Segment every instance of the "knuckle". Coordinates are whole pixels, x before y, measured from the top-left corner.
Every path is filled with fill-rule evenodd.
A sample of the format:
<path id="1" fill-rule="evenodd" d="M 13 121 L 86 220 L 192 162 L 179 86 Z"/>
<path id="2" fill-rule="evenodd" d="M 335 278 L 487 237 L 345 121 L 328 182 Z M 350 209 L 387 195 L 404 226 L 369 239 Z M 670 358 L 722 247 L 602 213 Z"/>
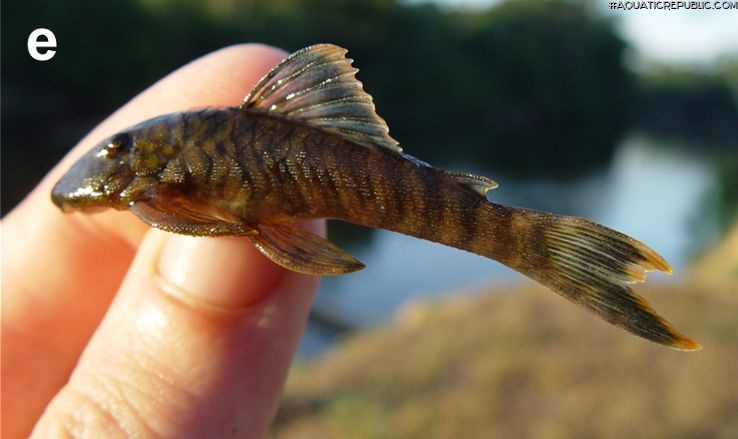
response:
<path id="1" fill-rule="evenodd" d="M 126 385 L 106 377 L 94 383 L 90 383 L 78 388 L 70 384 L 66 386 L 54 400 L 34 431 L 34 437 L 56 437 L 89 438 L 105 437 L 112 438 L 125 438 L 132 437 L 145 438 L 158 436 L 149 426 L 139 404 L 135 404 L 127 395 L 130 391 L 122 387 Z"/>

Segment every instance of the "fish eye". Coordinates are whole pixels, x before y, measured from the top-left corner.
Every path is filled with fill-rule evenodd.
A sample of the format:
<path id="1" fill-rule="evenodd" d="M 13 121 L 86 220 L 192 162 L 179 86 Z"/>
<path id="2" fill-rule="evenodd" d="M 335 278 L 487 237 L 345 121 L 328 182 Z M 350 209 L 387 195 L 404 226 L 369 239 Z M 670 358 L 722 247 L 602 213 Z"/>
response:
<path id="1" fill-rule="evenodd" d="M 117 154 L 126 150 L 129 148 L 131 139 L 129 135 L 125 133 L 120 133 L 115 135 L 107 145 L 105 145 L 104 150 L 107 156 L 112 157 Z"/>

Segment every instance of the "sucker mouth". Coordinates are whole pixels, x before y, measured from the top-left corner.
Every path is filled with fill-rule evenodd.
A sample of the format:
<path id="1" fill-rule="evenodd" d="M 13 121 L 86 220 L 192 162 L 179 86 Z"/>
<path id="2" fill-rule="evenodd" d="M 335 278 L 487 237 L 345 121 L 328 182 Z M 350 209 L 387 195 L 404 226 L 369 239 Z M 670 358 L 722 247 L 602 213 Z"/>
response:
<path id="1" fill-rule="evenodd" d="M 108 209 L 108 207 L 100 206 L 82 206 L 84 207 L 77 208 L 76 211 L 82 212 L 86 214 L 102 212 Z"/>
<path id="2" fill-rule="evenodd" d="M 86 205 L 95 204 L 104 199 L 104 194 L 88 185 L 80 186 L 71 191 L 63 189 L 63 179 L 53 188 L 51 197 L 54 204 L 64 212 L 68 212 L 86 207 Z"/>
<path id="3" fill-rule="evenodd" d="M 74 211 L 74 208 L 71 207 L 62 200 L 61 200 L 56 197 L 52 197 L 52 202 L 64 213 L 70 213 Z"/>

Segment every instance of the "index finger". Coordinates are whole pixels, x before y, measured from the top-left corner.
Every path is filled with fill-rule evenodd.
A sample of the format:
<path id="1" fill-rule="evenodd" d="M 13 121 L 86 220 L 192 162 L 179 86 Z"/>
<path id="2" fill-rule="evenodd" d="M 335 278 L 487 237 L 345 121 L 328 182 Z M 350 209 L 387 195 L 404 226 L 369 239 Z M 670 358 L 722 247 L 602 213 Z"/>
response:
<path id="1" fill-rule="evenodd" d="M 190 63 L 161 80 L 132 100 L 94 129 L 45 178 L 31 194 L 3 220 L 2 265 L 2 294 L 3 397 L 12 397 L 16 412 L 39 412 L 53 394 L 67 379 L 82 349 L 101 319 L 132 260 L 137 246 L 148 227 L 128 213 L 109 211 L 95 215 L 63 214 L 51 203 L 49 196 L 52 186 L 73 162 L 101 139 L 133 124 L 157 115 L 200 107 L 236 105 L 266 71 L 284 57 L 284 52 L 261 45 L 240 45 L 220 50 Z"/>

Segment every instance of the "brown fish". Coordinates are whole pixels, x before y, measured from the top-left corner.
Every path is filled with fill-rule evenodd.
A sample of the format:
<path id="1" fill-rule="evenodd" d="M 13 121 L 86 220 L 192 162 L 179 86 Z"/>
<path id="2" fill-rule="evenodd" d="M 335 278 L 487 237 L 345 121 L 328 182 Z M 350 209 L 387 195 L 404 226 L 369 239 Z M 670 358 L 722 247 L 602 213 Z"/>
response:
<path id="1" fill-rule="evenodd" d="M 485 193 L 498 185 L 486 177 L 443 171 L 405 154 L 389 133 L 385 121 L 376 114 L 371 96 L 364 91 L 345 49 L 327 44 L 308 47 L 289 56 L 260 80 L 239 107 L 215 108 L 164 115 L 143 122 L 101 142 L 78 161 L 54 187 L 51 200 L 65 212 L 105 207 L 131 211 L 149 225 L 171 232 L 200 236 L 246 235 L 263 254 L 286 269 L 314 275 L 332 275 L 353 272 L 365 266 L 333 243 L 294 226 L 297 219 L 332 218 L 367 226 L 387 229 L 466 250 L 498 261 L 522 273 L 616 325 L 649 340 L 682 350 L 700 349 L 700 345 L 679 332 L 628 286 L 644 280 L 649 270 L 672 271 L 664 259 L 653 250 L 633 238 L 581 218 L 504 206 L 488 201 Z"/>

